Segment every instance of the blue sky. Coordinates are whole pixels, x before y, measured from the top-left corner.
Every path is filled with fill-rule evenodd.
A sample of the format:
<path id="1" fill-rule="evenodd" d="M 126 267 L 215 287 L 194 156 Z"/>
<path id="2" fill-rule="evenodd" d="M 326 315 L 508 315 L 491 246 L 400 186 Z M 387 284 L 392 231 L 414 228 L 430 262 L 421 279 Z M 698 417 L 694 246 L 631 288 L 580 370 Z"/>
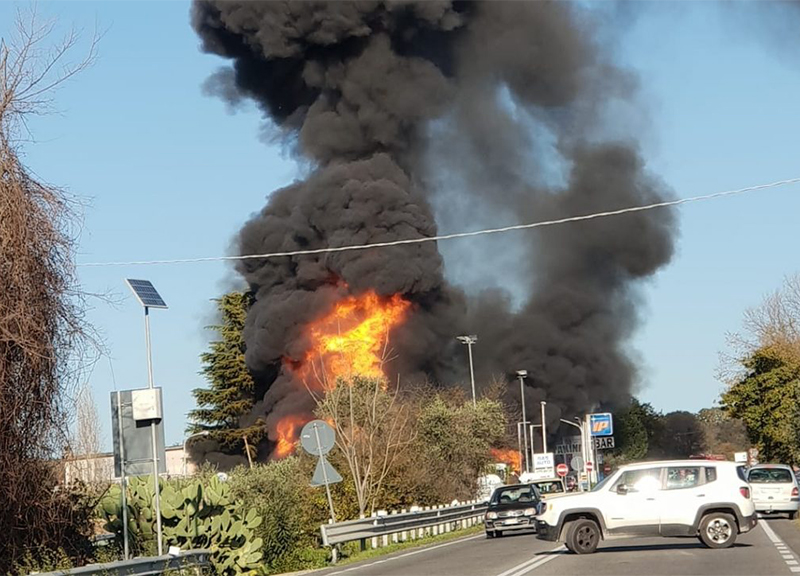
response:
<path id="1" fill-rule="evenodd" d="M 78 262 L 178 258 L 229 253 L 231 239 L 250 214 L 261 208 L 270 191 L 291 181 L 300 170 L 279 146 L 266 144 L 260 137 L 260 116 L 253 108 L 230 114 L 221 101 L 203 95 L 200 84 L 222 61 L 201 53 L 188 19 L 189 2 L 41 2 L 42 11 L 91 30 L 96 19 L 105 32 L 98 63 L 58 94 L 60 114 L 36 119 L 30 124 L 38 142 L 27 149 L 26 161 L 45 180 L 63 186 L 87 201 Z M 771 40 L 768 26 L 757 34 L 745 18 L 723 15 L 716 3 L 653 3 L 619 33 L 620 58 L 639 73 L 647 121 L 642 123 L 642 145 L 651 169 L 683 197 L 800 176 L 797 139 L 800 130 L 800 45 Z M 780 284 L 784 275 L 799 271 L 796 235 L 800 185 L 784 189 L 684 207 L 680 213 L 681 231 L 674 260 L 644 287 L 643 327 L 630 345 L 642 368 L 641 397 L 663 410 L 695 410 L 713 404 L 722 386 L 714 377 L 727 332 L 739 329 L 742 312 Z M 167 443 L 182 441 L 186 412 L 194 406 L 190 390 L 203 385 L 198 358 L 210 336 L 203 328 L 213 320 L 212 299 L 237 283 L 227 264 L 208 263 L 176 266 L 81 268 L 80 279 L 87 292 L 112 294 L 115 303 L 90 299 L 89 319 L 99 331 L 109 354 L 96 363 L 89 378 L 104 423 L 109 422 L 109 391 L 146 386 L 142 309 L 128 293 L 124 277 L 151 279 L 171 308 L 151 313 L 155 381 L 164 388 Z M 15 4 L 0 2 L 0 35 L 7 35 Z"/>

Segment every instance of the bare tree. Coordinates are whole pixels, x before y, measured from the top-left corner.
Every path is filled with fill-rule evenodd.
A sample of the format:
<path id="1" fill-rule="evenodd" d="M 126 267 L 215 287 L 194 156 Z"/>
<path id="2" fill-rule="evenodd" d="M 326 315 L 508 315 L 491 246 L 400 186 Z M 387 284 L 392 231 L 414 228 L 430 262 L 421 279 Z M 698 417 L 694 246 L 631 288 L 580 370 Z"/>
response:
<path id="1" fill-rule="evenodd" d="M 769 349 L 785 360 L 794 363 L 800 364 L 800 273 L 785 278 L 781 287 L 765 297 L 759 306 L 748 309 L 744 315 L 743 326 L 744 332 L 729 334 L 727 338 L 732 351 L 721 354 L 718 376 L 723 382 L 730 383 L 736 381 L 741 375 L 743 357 L 748 359 L 757 349 Z"/>
<path id="2" fill-rule="evenodd" d="M 79 389 L 75 402 L 75 423 L 74 430 L 70 444 L 70 457 L 67 465 L 71 467 L 75 477 L 87 482 L 93 483 L 107 480 L 112 477 L 112 470 L 113 462 L 108 458 L 101 457 L 102 437 L 102 428 L 91 388 L 87 382 Z"/>
<path id="3" fill-rule="evenodd" d="M 5 572 L 33 542 L 43 547 L 65 546 L 77 554 L 76 511 L 53 490 L 58 475 L 48 462 L 62 449 L 67 437 L 66 391 L 75 385 L 84 365 L 81 360 L 89 342 L 73 259 L 78 220 L 72 202 L 63 191 L 37 179 L 20 161 L 21 145 L 31 139 L 27 118 L 52 111 L 55 91 L 94 61 L 98 37 L 92 38 L 86 55 L 76 61 L 69 60 L 80 38 L 73 29 L 63 39 L 53 42 L 57 22 L 40 18 L 35 6 L 18 12 L 11 36 L 0 38 L 0 487 L 0 572 Z"/>
<path id="4" fill-rule="evenodd" d="M 415 438 L 412 422 L 412 412 L 409 405 L 399 400 L 399 389 L 388 390 L 387 382 L 380 378 L 369 378 L 357 375 L 347 379 L 339 379 L 336 386 L 328 389 L 323 396 L 317 398 L 317 415 L 331 424 L 336 431 L 336 444 L 343 454 L 353 481 L 360 514 L 366 514 L 368 509 L 373 513 L 385 481 L 401 457 L 405 448 L 414 442 Z"/>

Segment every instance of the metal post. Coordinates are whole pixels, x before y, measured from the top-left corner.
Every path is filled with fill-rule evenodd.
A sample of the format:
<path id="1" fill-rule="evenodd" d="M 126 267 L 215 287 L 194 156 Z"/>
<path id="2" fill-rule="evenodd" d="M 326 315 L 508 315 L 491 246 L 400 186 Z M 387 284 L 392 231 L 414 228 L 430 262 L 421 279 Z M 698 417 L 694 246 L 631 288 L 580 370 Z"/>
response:
<path id="1" fill-rule="evenodd" d="M 524 393 L 524 375 L 519 375 L 522 411 L 523 426 L 527 423 L 525 402 Z M 529 459 L 528 436 L 527 432 L 523 427 L 524 435 L 525 459 L 525 471 L 528 472 L 530 471 L 529 463 Z"/>
<path id="2" fill-rule="evenodd" d="M 541 400 L 540 404 L 541 408 L 542 424 L 542 433 L 543 449 L 543 453 L 548 453 L 547 446 L 546 429 L 545 410 L 546 402 Z"/>
<path id="3" fill-rule="evenodd" d="M 592 461 L 592 454 L 591 443 L 592 441 L 590 416 L 587 414 L 584 419 L 584 425 L 585 445 L 586 457 L 585 462 L 589 462 Z M 590 488 L 592 484 L 591 479 L 591 474 L 586 468 L 586 463 L 584 467 L 587 478 Z M 594 466 L 594 462 L 592 462 L 593 468 Z"/>
<path id="4" fill-rule="evenodd" d="M 335 514 L 331 495 L 326 467 L 323 464 L 322 468 L 327 497 L 331 515 L 331 522 L 335 524 Z M 318 428 L 316 423 L 313 423 L 312 426 L 314 430 L 319 455 L 321 459 L 324 457 L 319 436 Z"/>
<path id="5" fill-rule="evenodd" d="M 578 421 L 577 424 L 568 420 L 564 419 L 559 420 L 564 423 L 578 428 L 580 436 L 581 450 L 581 458 L 586 460 L 585 447 L 586 443 L 585 442 L 583 426 L 580 423 L 580 419 L 576 417 Z M 583 486 L 579 481 L 578 484 L 581 492 L 583 490 Z M 565 464 L 566 462 L 566 454 L 565 456 Z"/>
<path id="6" fill-rule="evenodd" d="M 151 423 L 151 432 L 154 486 L 154 514 L 156 518 L 157 545 L 158 555 L 163 556 L 162 529 L 160 498 L 160 486 L 158 468 L 158 455 L 157 444 L 156 423 L 154 419 Z M 148 388 L 154 389 L 151 349 L 151 345 L 149 319 L 149 309 L 146 305 L 144 308 L 145 320 L 145 328 L 146 348 L 148 371 Z"/>
<path id="7" fill-rule="evenodd" d="M 518 441 L 518 450 L 520 457 L 520 468 L 522 468 L 523 456 L 522 445 L 522 441 L 521 426 L 523 426 L 522 431 L 524 434 L 524 423 L 519 422 L 517 423 Z M 520 469 L 519 473 L 522 474 L 522 470 Z"/>
<path id="8" fill-rule="evenodd" d="M 472 346 L 475 341 L 471 340 L 467 343 L 468 349 L 470 374 L 472 394 L 473 406 L 476 406 L 476 395 L 474 374 L 473 365 Z"/>
<path id="9" fill-rule="evenodd" d="M 129 560 L 129 554 L 128 519 L 127 500 L 127 486 L 125 466 L 125 458 L 123 434 L 123 421 L 121 397 L 121 393 L 117 390 L 118 428 L 120 451 L 121 483 L 121 498 L 123 531 L 123 537 L 124 553 L 123 560 Z"/>

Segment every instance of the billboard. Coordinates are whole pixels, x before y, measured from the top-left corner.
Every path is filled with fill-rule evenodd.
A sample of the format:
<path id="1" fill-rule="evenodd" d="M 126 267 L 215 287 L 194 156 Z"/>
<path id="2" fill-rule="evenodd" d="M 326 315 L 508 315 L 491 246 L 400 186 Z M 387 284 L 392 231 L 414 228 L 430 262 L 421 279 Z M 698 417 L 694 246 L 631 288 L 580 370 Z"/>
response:
<path id="1" fill-rule="evenodd" d="M 611 413 L 597 413 L 589 415 L 590 425 L 590 432 L 592 437 L 603 436 L 613 436 L 613 421 Z"/>

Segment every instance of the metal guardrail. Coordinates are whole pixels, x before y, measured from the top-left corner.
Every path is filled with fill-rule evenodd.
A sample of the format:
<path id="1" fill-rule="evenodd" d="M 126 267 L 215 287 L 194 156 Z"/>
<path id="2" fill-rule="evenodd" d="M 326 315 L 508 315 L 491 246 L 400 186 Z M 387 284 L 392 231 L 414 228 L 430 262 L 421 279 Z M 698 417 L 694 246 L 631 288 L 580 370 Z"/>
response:
<path id="1" fill-rule="evenodd" d="M 487 508 L 486 502 L 450 506 L 389 515 L 382 515 L 356 520 L 328 524 L 320 526 L 322 537 L 323 545 L 330 546 L 341 543 L 394 534 L 435 526 L 452 524 L 471 519 L 484 516 Z"/>
<path id="2" fill-rule="evenodd" d="M 209 566 L 210 550 L 190 550 L 181 552 L 176 555 L 165 555 L 154 557 L 146 557 L 123 561 L 93 564 L 68 570 L 39 573 L 34 573 L 40 576 L 75 576 L 82 575 L 89 576 L 93 575 L 104 576 L 141 576 L 160 575 L 165 573 L 176 574 L 201 574 L 203 568 Z"/>

